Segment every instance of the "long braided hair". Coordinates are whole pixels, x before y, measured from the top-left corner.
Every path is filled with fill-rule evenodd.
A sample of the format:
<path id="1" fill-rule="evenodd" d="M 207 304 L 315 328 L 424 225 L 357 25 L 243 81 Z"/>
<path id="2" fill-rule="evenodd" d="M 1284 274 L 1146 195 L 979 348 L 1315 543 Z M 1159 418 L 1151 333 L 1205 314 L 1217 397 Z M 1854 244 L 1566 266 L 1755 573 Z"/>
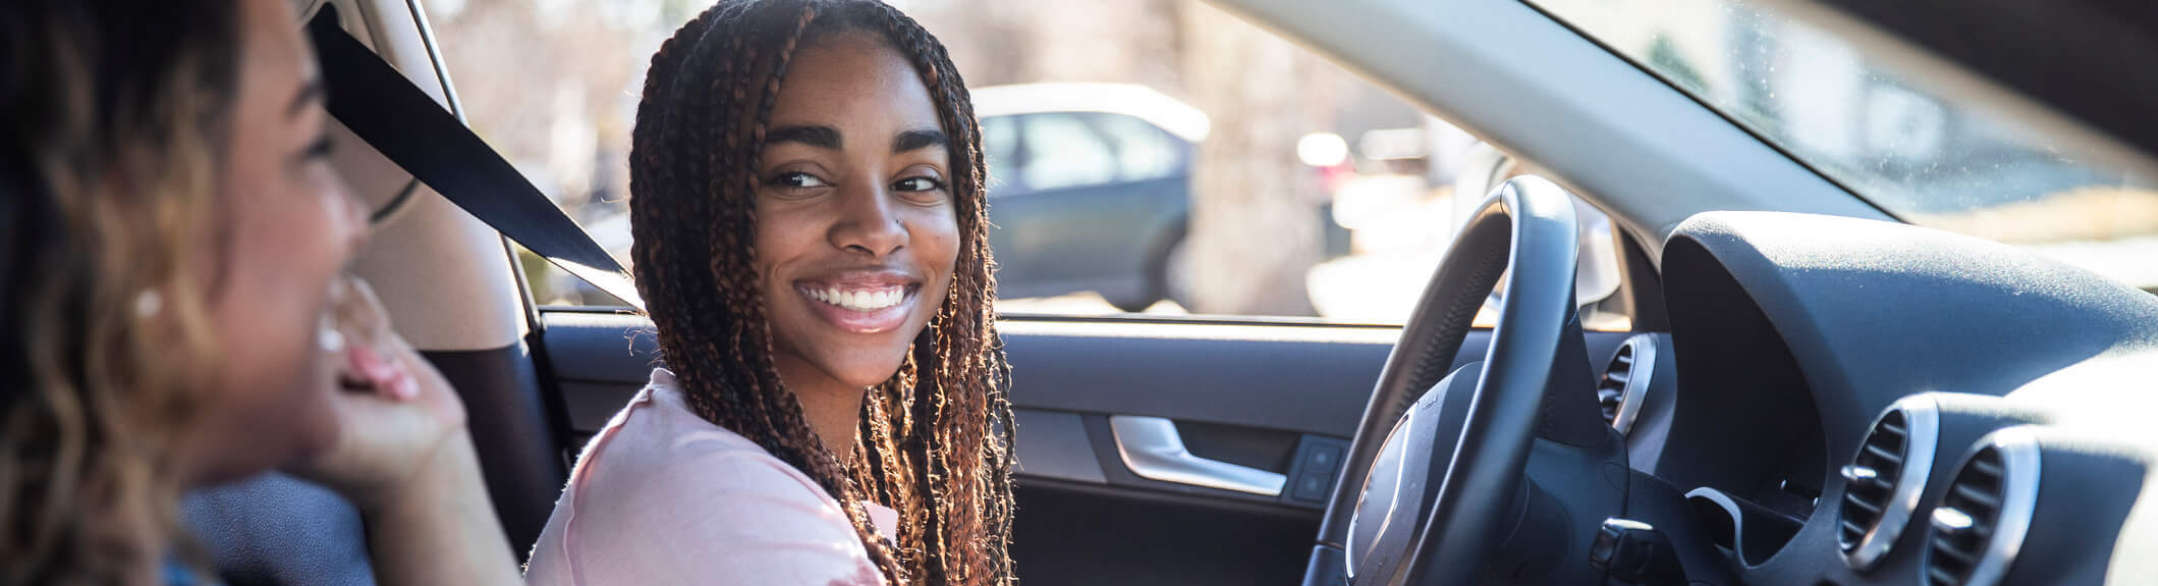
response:
<path id="1" fill-rule="evenodd" d="M 1014 425 L 1007 397 L 1009 370 L 993 321 L 993 262 L 988 245 L 980 135 L 967 90 L 942 45 L 911 18 L 882 3 L 864 0 L 722 0 L 679 29 L 653 56 L 635 122 L 631 160 L 631 203 L 636 281 L 653 319 L 664 360 L 675 372 L 691 409 L 705 419 L 746 437 L 808 475 L 840 502 L 878 569 L 894 584 L 1011 584 L 1014 580 L 1007 550 L 1012 520 L 1011 472 Z M 784 387 L 773 365 L 771 335 L 753 261 L 755 170 L 771 111 L 795 47 L 850 30 L 874 35 L 912 62 L 933 100 L 949 142 L 950 182 L 961 239 L 953 280 L 946 296 L 893 377 L 867 391 L 855 446 L 825 446 L 809 427 L 797 398 Z M 862 503 L 867 498 L 899 511 L 896 543 L 887 543 L 873 531 Z M 851 466 L 836 456 L 838 449 L 851 449 Z"/>

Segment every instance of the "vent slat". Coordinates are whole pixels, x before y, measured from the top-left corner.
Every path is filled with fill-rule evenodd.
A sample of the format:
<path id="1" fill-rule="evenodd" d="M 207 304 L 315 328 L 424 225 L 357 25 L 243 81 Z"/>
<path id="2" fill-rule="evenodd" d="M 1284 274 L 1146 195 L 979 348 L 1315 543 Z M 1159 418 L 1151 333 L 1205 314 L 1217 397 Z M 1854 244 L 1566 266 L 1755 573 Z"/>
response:
<path id="1" fill-rule="evenodd" d="M 1625 389 L 1630 384 L 1636 359 L 1634 342 L 1630 341 L 1620 346 L 1598 382 L 1597 389 L 1601 411 L 1601 417 L 1607 425 L 1616 423 L 1617 415 L 1623 406 Z"/>
<path id="2" fill-rule="evenodd" d="M 1936 554 L 1941 554 L 1953 560 L 1954 562 L 1963 566 L 1968 566 L 1976 563 L 1976 557 L 1975 553 L 1966 551 L 1953 547 L 1935 547 L 1931 551 Z"/>
<path id="3" fill-rule="evenodd" d="M 1840 522 L 1841 527 L 1847 536 L 1855 538 L 1864 535 L 1868 529 L 1848 520 Z"/>
<path id="4" fill-rule="evenodd" d="M 1857 507 L 1866 512 L 1872 517 L 1876 517 L 1881 513 L 1882 509 L 1880 506 L 1866 501 L 1855 494 L 1847 493 L 1845 499 L 1846 504 Z"/>
<path id="5" fill-rule="evenodd" d="M 1884 461 L 1891 462 L 1898 464 L 1902 464 L 1902 456 L 1899 454 L 1872 444 L 1867 444 L 1864 448 L 1865 452 L 1878 458 Z"/>
<path id="6" fill-rule="evenodd" d="M 1845 554 L 1852 555 L 1868 539 L 1895 540 L 1896 532 L 1875 535 L 1897 494 L 1897 484 L 1903 473 L 1910 440 L 1909 415 L 1903 406 L 1893 407 L 1880 417 L 1862 440 L 1858 451 L 1841 471 L 1845 481 L 1844 496 L 1840 504 L 1841 526 L 1838 545 Z M 1880 552 L 1866 554 L 1871 559 L 1876 559 Z M 1860 565 L 1871 561 L 1858 561 Z"/>
<path id="7" fill-rule="evenodd" d="M 1960 507 L 1978 517 L 1989 521 L 1995 516 L 2001 505 L 2001 501 L 1997 494 L 1993 493 L 1960 482 L 1951 488 L 1954 496 L 1958 497 L 1969 503 L 1979 505 L 1975 507 Z"/>
<path id="8" fill-rule="evenodd" d="M 1927 567 L 1927 576 L 1930 583 L 1936 585 L 1956 585 L 1961 583 L 1961 577 L 1940 567 Z"/>
<path id="9" fill-rule="evenodd" d="M 1950 586 L 1960 585 L 1971 579 L 1991 546 L 1997 530 L 2003 505 L 2006 476 L 1999 447 L 1989 445 L 1976 452 L 1956 474 L 1941 505 L 1956 513 L 1952 522 L 1936 521 L 1929 531 L 1927 557 L 1923 562 L 1925 575 L 1929 583 Z"/>

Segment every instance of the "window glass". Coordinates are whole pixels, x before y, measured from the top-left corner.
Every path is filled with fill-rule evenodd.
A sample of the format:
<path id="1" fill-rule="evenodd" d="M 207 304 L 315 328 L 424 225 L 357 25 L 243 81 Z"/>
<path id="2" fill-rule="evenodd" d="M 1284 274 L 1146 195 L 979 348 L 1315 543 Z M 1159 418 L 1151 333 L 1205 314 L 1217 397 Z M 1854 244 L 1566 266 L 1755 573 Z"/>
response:
<path id="1" fill-rule="evenodd" d="M 1496 159 L 1471 156 L 1472 137 L 1316 55 L 1211 5 L 1183 0 L 1112 0 L 1072 3 L 989 0 L 911 0 L 895 4 L 940 38 L 967 82 L 982 128 L 1002 313 L 1222 315 L 1363 323 L 1401 323 L 1484 186 Z M 620 259 L 629 256 L 627 153 L 645 70 L 657 45 L 711 0 L 604 1 L 448 0 L 424 2 L 470 125 Z M 541 262 L 526 262 L 527 283 L 540 304 L 604 305 L 617 303 Z"/>
<path id="2" fill-rule="evenodd" d="M 1095 123 L 1115 146 L 1120 179 L 1124 181 L 1141 181 L 1165 178 L 1176 174 L 1184 163 L 1181 150 L 1164 131 L 1140 119 L 1128 116 L 1111 114 L 1092 117 Z"/>
<path id="3" fill-rule="evenodd" d="M 1022 122 L 1024 142 L 1029 155 L 1024 167 L 1020 171 L 1020 179 L 1030 191 L 1048 190 L 1104 184 L 1115 180 L 1118 172 L 1117 156 L 1109 143 L 1077 116 L 1062 114 L 1037 114 L 1024 117 Z"/>
<path id="4" fill-rule="evenodd" d="M 1541 8 L 1712 107 L 1873 204 L 1906 221 L 2014 244 L 2147 290 L 2158 290 L 2158 229 L 2158 182 L 2086 160 L 2026 122 L 1983 107 L 1970 96 L 1931 88 L 1868 50 L 1880 48 L 1778 12 L 1772 4 L 1746 0 L 1529 0 Z"/>
<path id="5" fill-rule="evenodd" d="M 980 122 L 982 134 L 982 146 L 984 153 L 984 164 L 987 174 L 987 186 L 992 196 L 1003 195 L 1015 186 L 1006 185 L 1006 168 L 1015 162 L 1017 144 L 1016 125 L 1012 117 L 1004 116 L 982 118 Z"/>

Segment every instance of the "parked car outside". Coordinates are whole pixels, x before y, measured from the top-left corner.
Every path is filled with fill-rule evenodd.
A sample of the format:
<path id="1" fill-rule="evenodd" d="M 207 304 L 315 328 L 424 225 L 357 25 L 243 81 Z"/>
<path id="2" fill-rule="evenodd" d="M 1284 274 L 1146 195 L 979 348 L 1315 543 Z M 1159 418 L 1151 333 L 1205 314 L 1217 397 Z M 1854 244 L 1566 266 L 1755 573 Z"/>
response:
<path id="1" fill-rule="evenodd" d="M 988 165 L 992 247 L 997 256 L 999 292 L 1005 298 L 1046 297 L 1093 290 L 1121 311 L 1139 312 L 1163 299 L 1177 300 L 1181 292 L 1176 280 L 1191 207 L 1190 178 L 1194 147 L 1208 134 L 1209 118 L 1196 108 L 1151 89 L 1129 84 L 1047 83 L 985 87 L 972 91 Z"/>

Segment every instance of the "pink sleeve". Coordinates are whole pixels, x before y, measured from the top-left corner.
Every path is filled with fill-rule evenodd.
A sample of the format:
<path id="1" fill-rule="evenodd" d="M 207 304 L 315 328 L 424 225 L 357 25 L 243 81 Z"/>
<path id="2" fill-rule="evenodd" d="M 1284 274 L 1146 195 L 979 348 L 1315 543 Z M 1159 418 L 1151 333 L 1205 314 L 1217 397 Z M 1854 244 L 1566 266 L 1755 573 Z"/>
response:
<path id="1" fill-rule="evenodd" d="M 562 545 L 570 563 L 573 583 L 584 586 L 666 584 L 748 584 L 786 586 L 876 586 L 884 583 L 839 506 L 808 479 L 768 454 L 746 450 L 722 450 L 701 453 L 631 477 L 591 469 L 574 505 L 576 514 Z"/>

